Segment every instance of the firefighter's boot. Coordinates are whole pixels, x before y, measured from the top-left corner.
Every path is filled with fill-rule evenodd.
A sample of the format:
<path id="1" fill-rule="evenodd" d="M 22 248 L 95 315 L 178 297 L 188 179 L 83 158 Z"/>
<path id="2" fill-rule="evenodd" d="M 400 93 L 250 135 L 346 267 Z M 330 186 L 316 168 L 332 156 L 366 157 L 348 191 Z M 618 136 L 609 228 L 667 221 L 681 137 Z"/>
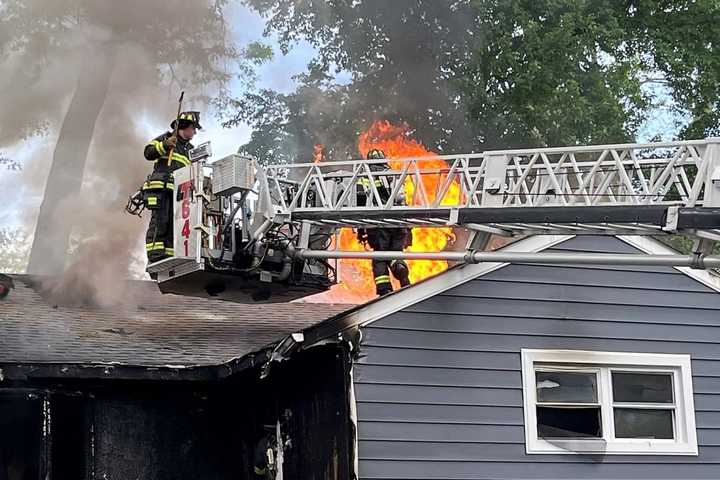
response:
<path id="1" fill-rule="evenodd" d="M 376 292 L 378 296 L 382 296 L 391 293 L 393 290 L 392 284 L 390 282 L 389 276 L 387 276 L 387 281 L 384 281 L 384 279 L 381 279 L 381 283 L 378 283 L 378 278 L 376 278 Z"/>
<path id="2" fill-rule="evenodd" d="M 407 265 L 404 260 L 394 260 L 390 265 L 390 269 L 395 277 L 400 283 L 402 287 L 410 286 L 409 273 L 409 269 Z"/>
<path id="3" fill-rule="evenodd" d="M 377 295 L 380 296 L 393 292 L 393 288 L 391 283 L 390 274 L 387 261 L 383 260 L 373 260 L 372 266 Z"/>

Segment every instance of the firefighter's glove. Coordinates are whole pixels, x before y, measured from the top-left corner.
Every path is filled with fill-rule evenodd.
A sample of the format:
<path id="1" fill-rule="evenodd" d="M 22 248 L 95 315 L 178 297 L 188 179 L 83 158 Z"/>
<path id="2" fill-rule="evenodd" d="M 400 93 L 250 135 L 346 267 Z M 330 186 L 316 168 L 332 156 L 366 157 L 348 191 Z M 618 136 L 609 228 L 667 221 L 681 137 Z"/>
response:
<path id="1" fill-rule="evenodd" d="M 163 141 L 163 144 L 166 150 L 173 149 L 175 148 L 177 141 L 177 137 L 175 136 L 171 136 L 169 137 Z"/>
<path id="2" fill-rule="evenodd" d="M 407 204 L 406 201 L 407 201 L 406 196 L 404 189 L 397 194 L 396 201 L 397 205 L 399 205 L 403 206 Z"/>

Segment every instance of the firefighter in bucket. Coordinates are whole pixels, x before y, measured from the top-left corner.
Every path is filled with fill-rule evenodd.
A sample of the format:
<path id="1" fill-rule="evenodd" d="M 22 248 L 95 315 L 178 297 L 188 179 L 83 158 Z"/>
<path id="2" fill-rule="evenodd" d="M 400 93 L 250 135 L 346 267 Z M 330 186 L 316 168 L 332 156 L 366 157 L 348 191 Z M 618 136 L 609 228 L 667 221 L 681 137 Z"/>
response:
<path id="1" fill-rule="evenodd" d="M 376 251 L 401 251 L 412 244 L 412 231 L 408 228 L 373 228 L 371 229 L 359 229 L 357 233 L 359 241 Z M 381 296 L 393 292 L 393 287 L 391 283 L 390 271 L 403 288 L 410 284 L 408 267 L 404 260 L 372 260 L 372 266 L 377 295 Z M 373 195 L 370 182 L 373 181 L 382 202 L 388 202 L 394 179 L 388 176 L 378 176 L 371 179 L 362 177 L 357 184 L 357 204 L 360 206 L 368 204 L 368 200 Z M 385 152 L 377 149 L 371 149 L 367 155 L 367 160 L 380 160 L 386 158 Z M 386 161 L 370 164 L 370 171 L 377 172 L 391 170 Z M 400 204 L 404 203 L 404 196 L 395 200 Z"/>
<path id="2" fill-rule="evenodd" d="M 173 256 L 173 205 L 174 181 L 172 172 L 190 164 L 189 153 L 194 147 L 190 142 L 201 127 L 199 121 L 200 112 L 192 111 L 183 112 L 170 125 L 172 131 L 168 131 L 153 139 L 145 146 L 144 155 L 147 160 L 154 162 L 153 172 L 147 179 L 142 188 L 142 196 L 145 208 L 151 210 L 151 218 L 146 236 L 146 248 L 148 260 L 151 263 Z"/>

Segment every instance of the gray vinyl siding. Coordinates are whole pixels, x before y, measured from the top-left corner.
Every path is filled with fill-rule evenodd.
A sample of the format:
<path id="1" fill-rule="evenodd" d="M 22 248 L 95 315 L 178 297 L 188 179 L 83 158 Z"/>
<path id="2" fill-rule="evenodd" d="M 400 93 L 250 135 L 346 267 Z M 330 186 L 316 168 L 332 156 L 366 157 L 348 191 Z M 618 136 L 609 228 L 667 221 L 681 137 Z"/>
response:
<path id="1" fill-rule="evenodd" d="M 358 421 L 360 479 L 648 479 L 720 479 L 720 294 L 669 267 L 599 267 L 510 265 L 391 315 L 363 329 L 361 355 L 354 368 Z M 522 348 L 570 349 L 691 354 L 700 456 L 644 456 L 526 455 L 524 438 L 520 352 Z M 616 238 L 579 237 L 556 246 L 553 250 L 638 253 L 634 249 Z"/>

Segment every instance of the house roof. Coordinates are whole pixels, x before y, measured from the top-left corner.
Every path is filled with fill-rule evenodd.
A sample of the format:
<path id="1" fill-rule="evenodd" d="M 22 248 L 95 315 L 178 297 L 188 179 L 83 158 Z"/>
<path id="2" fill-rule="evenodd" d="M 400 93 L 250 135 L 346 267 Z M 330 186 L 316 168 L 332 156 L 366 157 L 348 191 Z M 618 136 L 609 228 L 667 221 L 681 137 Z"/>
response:
<path id="1" fill-rule="evenodd" d="M 469 281 L 504 267 L 507 263 L 460 264 L 437 276 L 359 306 L 326 304 L 292 303 L 260 305 L 238 304 L 218 300 L 160 294 L 154 282 L 130 282 L 129 287 L 134 304 L 112 309 L 54 306 L 40 292 L 40 278 L 15 274 L 15 288 L 6 299 L 0 301 L 0 368 L 7 368 L 8 364 L 58 365 L 58 376 L 70 365 L 95 366 L 107 374 L 106 366 L 121 367 L 145 366 L 166 372 L 166 378 L 181 378 L 180 370 L 212 369 L 223 366 L 223 376 L 282 357 L 298 348 L 308 348 L 357 327 L 361 327 Z M 571 234 L 526 237 L 499 250 L 506 252 L 539 252 L 571 239 Z M 672 254 L 677 252 L 658 241 L 647 237 L 617 237 L 637 250 L 650 254 Z M 720 293 L 720 279 L 706 271 L 677 266 L 678 271 Z M 218 378 L 218 372 L 214 370 L 202 378 Z M 116 376 L 135 378 L 126 372 Z M 0 379 L 8 374 L 0 369 Z M 197 373 L 186 377 L 199 378 Z"/>
<path id="2" fill-rule="evenodd" d="M 148 281 L 131 281 L 126 285 L 128 302 L 124 305 L 111 308 L 54 305 L 42 291 L 43 278 L 25 275 L 13 275 L 15 287 L 5 299 L 0 301 L 0 364 L 63 364 L 168 367 L 188 368 L 223 364 L 258 351 L 289 334 L 301 330 L 351 308 L 347 305 L 288 303 L 264 305 L 237 304 L 218 300 L 160 294 L 156 283 Z"/>

